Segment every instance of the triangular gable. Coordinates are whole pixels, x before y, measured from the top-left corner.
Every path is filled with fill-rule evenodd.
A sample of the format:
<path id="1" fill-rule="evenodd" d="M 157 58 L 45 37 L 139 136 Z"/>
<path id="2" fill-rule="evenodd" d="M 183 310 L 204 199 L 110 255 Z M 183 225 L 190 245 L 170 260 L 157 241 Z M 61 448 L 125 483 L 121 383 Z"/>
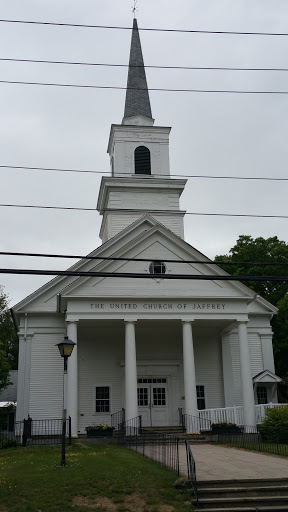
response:
<path id="1" fill-rule="evenodd" d="M 255 293 L 243 284 L 238 282 L 217 280 L 218 275 L 229 275 L 218 266 L 210 263 L 209 259 L 147 214 L 143 217 L 88 255 L 88 256 L 109 257 L 146 258 L 148 262 L 124 261 L 94 260 L 81 260 L 68 270 L 119 272 L 142 273 L 149 273 L 149 260 L 159 259 L 164 261 L 170 259 L 179 260 L 208 261 L 204 264 L 184 263 L 180 265 L 176 263 L 169 263 L 166 268 L 172 274 L 215 275 L 215 281 L 187 280 L 165 280 L 143 279 L 88 277 L 58 277 L 48 283 L 18 304 L 14 308 L 14 312 L 29 310 L 38 311 L 55 311 L 57 303 L 57 295 L 81 297 L 104 296 L 154 296 L 198 298 L 204 297 L 235 298 L 247 299 L 256 306 L 255 312 L 263 313 L 277 311 L 274 307 L 262 298 L 255 299 Z"/>
<path id="2" fill-rule="evenodd" d="M 254 383 L 277 383 L 281 382 L 282 379 L 275 374 L 269 370 L 265 370 L 261 372 L 260 372 L 256 375 L 252 379 Z"/>

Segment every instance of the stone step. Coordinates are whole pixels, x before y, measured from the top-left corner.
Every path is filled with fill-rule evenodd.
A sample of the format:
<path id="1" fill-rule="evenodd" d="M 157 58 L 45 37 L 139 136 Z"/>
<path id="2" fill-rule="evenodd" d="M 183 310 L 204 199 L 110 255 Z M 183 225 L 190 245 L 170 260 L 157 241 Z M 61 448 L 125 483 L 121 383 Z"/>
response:
<path id="1" fill-rule="evenodd" d="M 238 507 L 216 508 L 213 509 L 213 512 L 288 512 L 288 506 L 284 505 L 280 506 L 276 506 L 272 505 L 274 506 L 254 507 L 241 507 L 243 506 Z M 200 509 L 195 509 L 195 511 L 200 510 L 202 511 L 200 512 L 211 512 L 211 509 L 206 508 L 202 508 Z"/>
<path id="2" fill-rule="evenodd" d="M 217 509 L 221 508 L 227 511 L 227 509 L 235 507 L 234 509 L 238 507 L 238 510 L 245 507 L 249 509 L 249 507 L 257 511 L 261 510 L 261 507 L 274 507 L 270 510 L 276 510 L 276 506 L 286 506 L 288 509 L 288 495 L 284 496 L 275 496 L 265 497 L 261 496 L 255 497 L 228 498 L 208 498 L 200 499 L 199 505 L 199 509 L 203 511 L 203 509 L 215 512 Z M 196 504 L 194 499 L 191 504 Z"/>
<path id="3" fill-rule="evenodd" d="M 201 500 L 207 498 L 217 498 L 240 497 L 254 497 L 279 496 L 288 495 L 288 485 L 273 486 L 269 486 L 263 487 L 264 486 L 255 487 L 225 487 L 217 488 L 203 487 L 198 489 L 199 499 Z"/>
<path id="4" fill-rule="evenodd" d="M 279 486 L 283 485 L 284 486 L 288 486 L 288 478 L 272 478 L 267 479 L 242 479 L 220 480 L 201 480 L 197 481 L 197 485 L 198 489 L 207 487 L 212 488 L 231 487 L 235 488 L 236 487 L 260 487 L 275 486 L 275 485 Z"/>

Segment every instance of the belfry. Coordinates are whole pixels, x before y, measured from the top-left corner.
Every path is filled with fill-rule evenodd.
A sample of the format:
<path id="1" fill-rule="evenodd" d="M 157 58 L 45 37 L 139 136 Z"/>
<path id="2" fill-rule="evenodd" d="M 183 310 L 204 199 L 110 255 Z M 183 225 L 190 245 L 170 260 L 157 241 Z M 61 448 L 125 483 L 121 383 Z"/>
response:
<path id="1" fill-rule="evenodd" d="M 179 410 L 184 411 L 187 417 L 227 421 L 251 426 L 259 422 L 261 404 L 277 401 L 277 383 L 280 379 L 274 373 L 271 320 L 277 309 L 240 282 L 218 279 L 226 273 L 184 240 L 184 212 L 179 206 L 186 179 L 171 179 L 169 163 L 169 143 L 170 127 L 157 126 L 153 120 L 137 22 L 135 18 L 133 24 L 124 115 L 121 124 L 112 124 L 108 145 L 111 175 L 101 179 L 97 208 L 102 218 L 100 237 L 103 243 L 84 259 L 75 264 L 70 270 L 87 273 L 82 276 L 58 276 L 15 306 L 14 315 L 18 323 L 20 345 L 19 360 L 19 386 L 17 404 L 17 418 L 21 420 L 29 416 L 35 419 L 60 418 L 62 409 L 61 363 L 56 345 L 65 334 L 76 343 L 68 365 L 67 414 L 72 418 L 72 436 L 84 435 L 87 425 L 99 423 L 110 424 L 111 416 L 124 409 L 126 421 L 141 416 L 143 426 L 173 426 L 179 423 Z"/>

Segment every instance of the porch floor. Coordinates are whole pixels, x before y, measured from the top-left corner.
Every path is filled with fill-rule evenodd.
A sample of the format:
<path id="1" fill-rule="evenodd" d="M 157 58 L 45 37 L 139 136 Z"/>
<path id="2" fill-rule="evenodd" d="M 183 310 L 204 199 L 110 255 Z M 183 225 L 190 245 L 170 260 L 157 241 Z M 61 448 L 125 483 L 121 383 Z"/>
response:
<path id="1" fill-rule="evenodd" d="M 288 472 L 288 458 L 281 457 L 276 455 L 264 454 L 211 444 L 192 445 L 192 450 L 196 464 L 197 481 L 220 480 L 260 479 L 287 478 Z M 179 445 L 180 472 L 187 476 L 187 468 L 186 449 L 184 445 Z"/>

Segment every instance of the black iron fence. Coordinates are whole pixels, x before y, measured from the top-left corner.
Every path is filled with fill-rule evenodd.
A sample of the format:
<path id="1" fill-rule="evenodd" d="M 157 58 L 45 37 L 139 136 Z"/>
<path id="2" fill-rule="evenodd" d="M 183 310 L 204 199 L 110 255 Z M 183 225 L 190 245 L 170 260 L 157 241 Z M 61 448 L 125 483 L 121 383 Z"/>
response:
<path id="1" fill-rule="evenodd" d="M 26 446 L 37 445 L 49 445 L 61 444 L 62 440 L 62 426 L 63 422 L 62 419 L 55 419 L 35 420 L 29 417 L 29 418 L 19 422 L 15 422 L 13 431 L 5 430 L 0 430 L 0 448 L 5 448 L 18 445 Z M 67 436 L 69 439 L 69 444 L 71 444 L 71 418 L 69 417 L 67 424 Z"/>
<path id="2" fill-rule="evenodd" d="M 123 407 L 121 410 L 111 414 L 111 427 L 118 431 L 121 424 L 125 423 L 125 410 Z"/>
<path id="3" fill-rule="evenodd" d="M 118 433 L 118 443 L 148 458 L 152 459 L 162 465 L 174 471 L 179 475 L 179 441 L 178 437 L 168 434 L 143 428 L 142 427 L 141 415 L 121 424 Z"/>
<path id="4" fill-rule="evenodd" d="M 15 446 L 20 445 L 22 444 L 23 432 L 23 422 L 15 422 L 13 428 L 13 430 L 4 428 L 0 428 L 0 449 L 2 448 L 6 448 Z"/>
<path id="5" fill-rule="evenodd" d="M 288 456 L 288 444 L 281 442 L 277 439 L 273 442 L 265 438 L 265 435 L 261 429 L 261 425 L 255 426 L 237 426 L 237 430 L 227 429 L 217 433 L 214 430 L 214 434 L 211 439 L 215 442 L 233 447 L 243 448 L 249 450 L 257 451 L 280 455 L 284 456 Z"/>
<path id="6" fill-rule="evenodd" d="M 187 463 L 187 468 L 188 480 L 191 484 L 192 488 L 196 501 L 196 506 L 198 509 L 198 491 L 197 486 L 196 469 L 196 465 L 194 457 L 191 448 L 190 444 L 186 439 L 185 443 L 186 447 Z"/>

